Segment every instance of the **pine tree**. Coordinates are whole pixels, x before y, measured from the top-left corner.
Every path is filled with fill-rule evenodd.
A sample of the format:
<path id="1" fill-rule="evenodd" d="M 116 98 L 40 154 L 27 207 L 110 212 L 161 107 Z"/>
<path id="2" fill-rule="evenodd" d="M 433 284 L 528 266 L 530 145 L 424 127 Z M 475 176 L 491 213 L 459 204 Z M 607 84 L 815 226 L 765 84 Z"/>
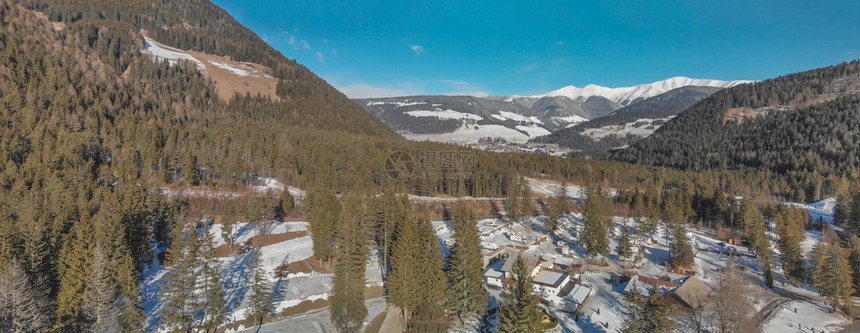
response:
<path id="1" fill-rule="evenodd" d="M 165 282 L 159 293 L 160 300 L 164 305 L 160 314 L 165 320 L 164 325 L 173 330 L 190 331 L 194 325 L 194 311 L 197 301 L 195 293 L 196 282 L 194 265 L 196 256 L 194 244 L 197 236 L 192 228 L 192 231 L 175 234 L 176 238 L 171 241 L 170 258 L 171 266 Z"/>
<path id="2" fill-rule="evenodd" d="M 672 263 L 673 267 L 690 269 L 693 267 L 695 255 L 693 253 L 689 239 L 686 233 L 686 227 L 684 224 L 672 229 L 674 229 L 673 236 L 673 241 L 670 249 L 673 256 Z"/>
<path id="3" fill-rule="evenodd" d="M 81 309 L 86 282 L 89 275 L 87 269 L 91 266 L 89 261 L 93 257 L 91 246 L 93 242 L 93 234 L 92 225 L 89 219 L 85 217 L 72 228 L 73 237 L 65 242 L 60 253 L 60 261 L 58 267 L 60 279 L 60 286 L 57 298 L 57 308 L 56 313 L 57 321 L 54 326 L 59 329 L 79 330 L 82 324 Z"/>
<path id="4" fill-rule="evenodd" d="M 635 288 L 626 296 L 628 307 L 627 317 L 622 332 L 627 333 L 666 332 L 671 332 L 678 326 L 671 318 L 671 305 L 665 295 L 661 294 L 657 287 L 650 289 L 648 296 L 642 296 L 640 292 Z"/>
<path id="5" fill-rule="evenodd" d="M 825 229 L 819 242 L 813 250 L 813 267 L 811 275 L 813 283 L 813 287 L 818 289 L 820 294 L 826 297 L 831 304 L 834 311 L 842 310 L 847 314 L 851 315 L 852 300 L 851 296 L 854 292 L 851 266 L 845 249 L 840 246 L 838 237 L 835 233 L 832 228 Z"/>
<path id="6" fill-rule="evenodd" d="M 524 176 L 520 175 L 517 179 L 517 189 L 516 191 L 518 195 L 520 203 L 517 206 L 520 210 L 517 216 L 520 217 L 525 217 L 529 216 L 534 215 L 534 205 L 531 188 L 528 181 Z"/>
<path id="7" fill-rule="evenodd" d="M 251 296 L 249 296 L 248 314 L 247 318 L 252 320 L 255 325 L 259 327 L 263 325 L 263 321 L 272 309 L 273 305 L 272 294 L 272 285 L 267 273 L 262 265 L 262 254 L 260 248 L 255 248 L 251 253 L 251 261 L 252 265 L 251 270 L 250 286 Z"/>
<path id="8" fill-rule="evenodd" d="M 208 227 L 205 227 L 197 242 L 199 257 L 197 261 L 199 274 L 198 283 L 202 299 L 201 303 L 202 312 L 202 316 L 197 327 L 207 332 L 215 330 L 218 326 L 224 322 L 226 306 L 223 289 L 218 278 L 222 277 L 221 267 L 216 254 L 213 240 Z"/>
<path id="9" fill-rule="evenodd" d="M 622 227 L 621 236 L 616 250 L 620 260 L 625 261 L 629 260 L 633 255 L 631 248 L 633 246 L 632 242 L 630 238 L 631 237 L 629 228 L 625 224 Z"/>
<path id="10" fill-rule="evenodd" d="M 609 240 L 607 230 L 611 224 L 611 219 L 608 214 L 609 204 L 608 198 L 601 188 L 589 188 L 585 190 L 585 197 L 583 205 L 583 211 L 584 229 L 580 236 L 580 243 L 586 250 L 591 257 L 599 256 L 609 252 Z"/>
<path id="11" fill-rule="evenodd" d="M 120 330 L 120 316 L 121 312 L 120 308 L 117 285 L 110 267 L 109 258 L 99 244 L 94 248 L 94 254 L 89 276 L 87 280 L 87 291 L 84 297 L 85 299 L 82 309 L 83 314 L 88 318 L 89 330 L 96 332 L 116 332 Z"/>
<path id="12" fill-rule="evenodd" d="M 744 200 L 742 206 L 742 222 L 747 239 L 751 242 L 751 248 L 761 260 L 767 260 L 771 258 L 772 254 L 771 255 L 770 243 L 767 237 L 766 231 L 767 229 L 761 213 L 754 203 L 748 200 Z"/>
<path id="13" fill-rule="evenodd" d="M 449 286 L 447 294 L 448 308 L 459 317 L 461 321 L 480 315 L 485 311 L 487 304 L 487 293 L 483 286 L 482 260 L 479 234 L 474 216 L 462 200 L 458 202 L 454 209 L 452 221 L 454 228 L 454 237 L 455 243 L 451 250 L 451 256 L 448 262 L 447 273 Z"/>
<path id="14" fill-rule="evenodd" d="M 778 245 L 780 252 L 780 260 L 787 277 L 797 282 L 805 281 L 806 277 L 806 268 L 807 264 L 802 251 L 800 243 L 805 239 L 805 233 L 803 227 L 803 223 L 804 217 L 801 211 L 781 205 L 779 205 L 774 213 L 774 218 L 777 225 L 777 230 L 779 237 Z"/>
<path id="15" fill-rule="evenodd" d="M 233 228 L 238 219 L 239 212 L 240 208 L 237 200 L 232 198 L 225 201 L 224 206 L 224 212 L 222 216 L 221 223 L 221 236 L 225 244 L 233 246 Z"/>
<path id="16" fill-rule="evenodd" d="M 540 310 L 536 297 L 532 293 L 532 284 L 529 280 L 529 270 L 521 256 L 516 257 L 512 270 L 512 275 L 503 292 L 497 314 L 498 320 L 496 331 L 500 333 L 511 333 L 538 332 L 542 330 L 542 326 Z"/>
<path id="17" fill-rule="evenodd" d="M 417 240 L 413 247 L 415 254 L 417 266 L 412 268 L 418 273 L 417 285 L 413 286 L 413 291 L 419 299 L 418 307 L 415 312 L 418 317 L 428 321 L 435 320 L 442 315 L 445 301 L 446 282 L 444 278 L 443 266 L 444 264 L 438 239 L 429 220 L 422 218 L 415 220 Z"/>
<path id="18" fill-rule="evenodd" d="M 26 273 L 21 265 L 13 258 L 0 274 L 0 331 L 5 332 L 41 332 L 46 329 L 46 317 L 38 304 L 39 295 L 37 290 L 34 290 Z"/>
<path id="19" fill-rule="evenodd" d="M 335 265 L 332 291 L 330 299 L 331 307 L 330 317 L 340 332 L 357 332 L 361 329 L 363 321 L 367 315 L 367 310 L 364 304 L 365 264 L 367 257 L 367 235 L 364 220 L 365 209 L 362 202 L 357 197 L 349 197 L 345 199 L 343 213 L 343 222 L 337 232 L 338 243 L 337 254 L 338 261 Z"/>
<path id="20" fill-rule="evenodd" d="M 279 199 L 279 208 L 278 206 L 280 212 L 279 217 L 283 219 L 290 214 L 291 214 L 295 206 L 295 202 L 293 197 L 289 191 L 286 187 L 281 193 Z"/>
<path id="21" fill-rule="evenodd" d="M 519 189 L 520 191 L 519 179 L 516 175 L 509 174 L 505 175 L 506 205 L 508 217 L 513 221 L 517 220 L 521 217 L 520 212 L 523 210 L 520 206 L 521 202 L 519 198 L 520 196 Z"/>
<path id="22" fill-rule="evenodd" d="M 322 261 L 330 259 L 334 254 L 335 248 L 334 244 L 337 222 L 340 218 L 341 210 L 341 204 L 333 192 L 326 190 L 315 188 L 311 193 L 308 198 L 310 209 L 310 214 L 309 218 L 312 231 L 313 251 L 315 257 Z"/>
<path id="23" fill-rule="evenodd" d="M 563 215 L 568 213 L 568 207 L 569 197 L 568 197 L 566 184 L 562 183 L 556 190 L 553 197 L 552 197 L 549 205 L 548 214 L 546 222 L 546 228 L 550 235 L 555 235 L 559 220 Z"/>
<path id="24" fill-rule="evenodd" d="M 391 257 L 391 270 L 388 276 L 388 283 L 387 287 L 389 302 L 394 305 L 410 312 L 416 311 L 421 301 L 417 293 L 413 292 L 413 288 L 418 285 L 419 277 L 419 272 L 418 267 L 420 263 L 417 251 L 419 240 L 414 220 L 411 217 L 406 219 L 398 219 L 398 224 L 396 225 L 395 236 Z"/>

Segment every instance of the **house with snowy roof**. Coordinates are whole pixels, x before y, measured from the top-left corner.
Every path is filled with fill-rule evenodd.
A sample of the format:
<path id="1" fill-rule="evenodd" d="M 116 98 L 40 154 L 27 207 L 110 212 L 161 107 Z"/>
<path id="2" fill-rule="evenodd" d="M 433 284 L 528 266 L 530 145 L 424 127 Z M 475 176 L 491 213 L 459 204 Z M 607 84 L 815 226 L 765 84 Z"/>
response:
<path id="1" fill-rule="evenodd" d="M 651 290 L 656 287 L 661 294 L 665 294 L 674 290 L 681 285 L 672 282 L 640 275 L 633 275 L 624 290 L 624 294 L 628 294 L 634 291 L 634 290 L 645 296 L 649 295 Z"/>

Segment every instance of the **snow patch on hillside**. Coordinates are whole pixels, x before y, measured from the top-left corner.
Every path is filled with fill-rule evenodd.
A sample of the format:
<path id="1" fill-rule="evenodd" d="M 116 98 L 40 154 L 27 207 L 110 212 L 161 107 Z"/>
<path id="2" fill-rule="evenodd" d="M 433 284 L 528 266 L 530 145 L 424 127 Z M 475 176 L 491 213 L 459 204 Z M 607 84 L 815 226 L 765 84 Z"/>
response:
<path id="1" fill-rule="evenodd" d="M 492 117 L 503 121 L 508 120 L 531 123 L 540 124 L 544 124 L 539 118 L 534 116 L 528 117 L 516 113 L 504 111 L 499 110 L 499 114 L 493 114 Z"/>
<path id="2" fill-rule="evenodd" d="M 789 205 L 808 211 L 813 222 L 818 220 L 819 218 L 826 222 L 831 224 L 834 223 L 834 218 L 836 202 L 837 198 L 829 198 L 815 202 L 809 203 L 786 203 Z"/>
<path id="3" fill-rule="evenodd" d="M 174 65 L 180 61 L 190 61 L 196 64 L 197 67 L 201 69 L 206 69 L 206 66 L 199 60 L 190 54 L 186 52 L 160 44 L 147 36 L 144 37 L 145 46 L 141 53 L 150 55 L 155 61 L 159 61 L 168 60 L 170 65 Z"/>
<path id="4" fill-rule="evenodd" d="M 540 136 L 549 135 L 551 131 L 549 131 L 544 128 L 537 125 L 527 125 L 529 126 L 522 125 L 518 125 L 514 127 L 521 131 L 525 132 L 532 138 Z"/>
<path id="5" fill-rule="evenodd" d="M 658 121 L 662 121 L 664 123 L 675 117 L 671 117 L 654 119 L 644 118 L 638 119 L 633 122 L 629 122 L 623 125 L 611 125 L 598 128 L 590 128 L 586 129 L 581 132 L 582 135 L 597 139 L 601 139 L 610 135 L 623 136 L 630 134 L 645 137 L 649 136 L 662 125 L 653 124 Z"/>
<path id="6" fill-rule="evenodd" d="M 427 141 L 464 144 L 467 143 L 477 143 L 479 139 L 487 137 L 500 137 L 504 138 L 509 142 L 523 143 L 528 141 L 530 137 L 514 129 L 499 125 L 469 125 L 465 124 L 453 132 L 438 134 L 414 134 L 408 133 L 402 134 L 406 139 L 417 141 Z"/>
<path id="7" fill-rule="evenodd" d="M 241 76 L 249 76 L 252 74 L 251 73 L 243 69 L 235 67 L 233 65 L 221 62 L 213 61 L 207 61 L 219 68 L 227 70 L 233 73 L 234 74 Z"/>
<path id="8" fill-rule="evenodd" d="M 449 109 L 447 110 L 433 110 L 435 111 L 423 110 L 409 111 L 405 113 L 414 117 L 435 117 L 441 119 L 460 119 L 479 120 L 483 120 L 483 117 L 473 114 L 460 112 Z"/>

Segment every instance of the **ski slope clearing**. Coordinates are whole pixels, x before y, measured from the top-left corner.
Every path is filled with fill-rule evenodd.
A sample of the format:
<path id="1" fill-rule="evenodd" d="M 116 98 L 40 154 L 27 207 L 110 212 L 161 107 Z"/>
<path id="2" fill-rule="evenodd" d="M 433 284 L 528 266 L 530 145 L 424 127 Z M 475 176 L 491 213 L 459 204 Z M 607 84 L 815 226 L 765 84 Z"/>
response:
<path id="1" fill-rule="evenodd" d="M 512 112 L 502 111 L 497 111 L 500 113 L 491 116 L 495 118 L 503 121 L 508 120 L 519 122 L 531 123 L 536 124 L 544 124 L 541 120 L 534 116 L 528 117 L 518 114 Z"/>
<path id="2" fill-rule="evenodd" d="M 774 317 L 763 326 L 764 333 L 779 333 L 800 332 L 807 333 L 812 331 L 825 333 L 831 333 L 842 332 L 844 328 L 840 325 L 843 324 L 845 319 L 833 315 L 830 311 L 830 307 L 821 301 L 795 301 L 789 302 L 783 305 L 780 310 L 775 313 Z"/>
<path id="3" fill-rule="evenodd" d="M 834 218 L 836 202 L 836 198 L 828 198 L 817 202 L 807 203 L 788 203 L 786 204 L 808 211 L 813 222 L 818 220 L 819 218 L 826 222 L 831 224 L 834 223 Z"/>
<path id="4" fill-rule="evenodd" d="M 191 62 L 208 78 L 216 83 L 216 91 L 219 97 L 226 101 L 230 99 L 235 93 L 268 96 L 275 100 L 279 99 L 276 92 L 277 79 L 273 77 L 269 68 L 259 64 L 235 61 L 227 57 L 220 56 L 187 50 L 182 50 L 162 44 L 148 36 L 145 31 L 141 31 L 145 44 L 140 53 L 149 55 L 156 61 L 167 61 L 171 66 L 183 61 Z"/>

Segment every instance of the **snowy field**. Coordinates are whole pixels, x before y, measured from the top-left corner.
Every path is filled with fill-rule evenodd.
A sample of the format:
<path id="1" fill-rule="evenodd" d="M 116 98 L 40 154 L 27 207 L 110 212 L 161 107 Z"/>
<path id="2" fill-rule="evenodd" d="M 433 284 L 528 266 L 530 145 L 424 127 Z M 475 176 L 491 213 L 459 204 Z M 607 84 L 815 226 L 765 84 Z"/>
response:
<path id="1" fill-rule="evenodd" d="M 450 109 L 446 110 L 436 109 L 438 110 L 422 110 L 408 111 L 404 113 L 414 117 L 435 117 L 439 119 L 455 119 L 478 120 L 483 120 L 483 117 L 474 114 L 455 111 Z"/>
<path id="2" fill-rule="evenodd" d="M 331 288 L 331 281 L 333 274 L 325 274 L 316 272 L 306 273 L 292 273 L 284 277 L 276 278 L 273 272 L 282 265 L 307 259 L 313 254 L 311 236 L 307 235 L 262 247 L 262 262 L 273 286 L 274 314 L 307 300 L 327 299 Z M 222 284 L 224 288 L 227 307 L 227 322 L 245 319 L 248 299 L 251 294 L 250 288 L 251 252 L 246 252 L 229 257 L 219 258 L 222 268 Z M 161 309 L 157 296 L 168 272 L 157 260 L 153 266 L 146 269 L 143 279 L 144 309 L 147 316 L 146 331 L 163 331 L 164 327 L 158 327 L 162 320 L 158 313 Z M 292 221 L 286 222 L 272 221 L 267 223 L 270 234 L 307 231 L 308 223 L 304 221 Z M 239 244 L 257 235 L 260 229 L 253 223 L 236 223 L 233 230 L 234 243 Z M 369 261 L 366 276 L 366 286 L 382 285 L 381 274 L 374 262 Z M 221 225 L 217 224 L 208 229 L 217 246 L 224 244 L 221 234 Z"/>
<path id="3" fill-rule="evenodd" d="M 465 124 L 453 132 L 438 134 L 404 134 L 403 136 L 407 139 L 415 141 L 430 141 L 460 144 L 471 143 L 477 143 L 481 138 L 490 137 L 494 138 L 499 137 L 505 138 L 508 142 L 523 143 L 528 141 L 530 137 L 522 132 L 500 125 L 471 125 Z"/>
<path id="4" fill-rule="evenodd" d="M 642 137 L 646 137 L 650 135 L 660 127 L 659 125 L 654 125 L 653 123 L 658 120 L 666 122 L 672 119 L 674 117 L 667 117 L 669 118 L 649 119 L 645 118 L 636 120 L 636 121 L 627 123 L 623 126 L 619 125 L 605 126 L 598 128 L 592 128 L 586 129 L 581 132 L 582 135 L 598 139 L 601 139 L 610 135 L 619 136 L 624 136 L 630 134 Z"/>

